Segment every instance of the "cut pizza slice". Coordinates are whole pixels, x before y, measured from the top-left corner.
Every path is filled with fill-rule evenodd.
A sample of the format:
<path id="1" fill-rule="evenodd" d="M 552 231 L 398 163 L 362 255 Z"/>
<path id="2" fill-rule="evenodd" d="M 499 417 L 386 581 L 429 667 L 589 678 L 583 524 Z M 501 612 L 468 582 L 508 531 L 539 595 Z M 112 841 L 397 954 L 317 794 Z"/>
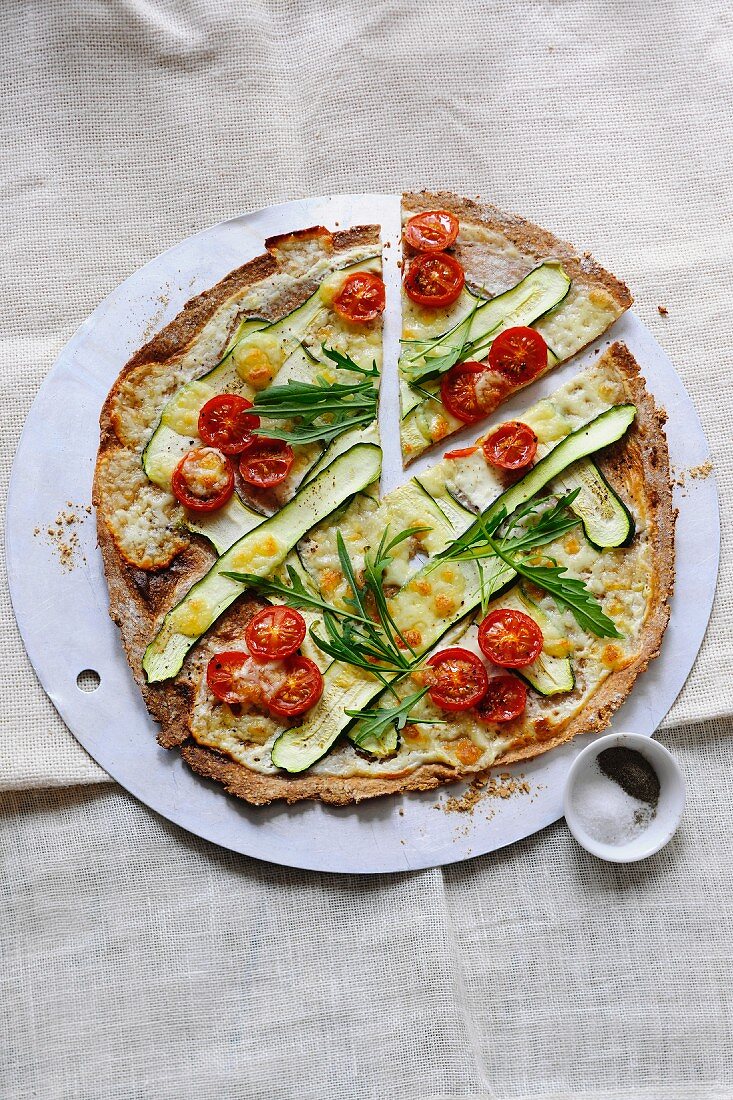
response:
<path id="1" fill-rule="evenodd" d="M 402 202 L 403 244 L 402 337 L 399 363 L 402 455 L 406 465 L 436 443 L 489 415 L 510 395 L 569 358 L 603 333 L 633 302 L 626 286 L 598 265 L 588 254 L 579 255 L 570 245 L 528 221 L 448 192 L 405 193 Z"/>
<path id="2" fill-rule="evenodd" d="M 203 534 L 219 555 L 291 499 L 301 484 L 325 468 L 329 461 L 364 437 L 377 440 L 377 401 L 382 355 L 382 314 L 385 303 L 379 226 L 365 226 L 334 233 L 320 226 L 268 239 L 265 252 L 189 303 L 181 314 L 126 365 L 107 399 L 101 417 L 102 437 L 96 473 L 95 493 L 105 530 L 125 563 L 144 570 L 161 570 L 188 547 L 193 534 Z"/>

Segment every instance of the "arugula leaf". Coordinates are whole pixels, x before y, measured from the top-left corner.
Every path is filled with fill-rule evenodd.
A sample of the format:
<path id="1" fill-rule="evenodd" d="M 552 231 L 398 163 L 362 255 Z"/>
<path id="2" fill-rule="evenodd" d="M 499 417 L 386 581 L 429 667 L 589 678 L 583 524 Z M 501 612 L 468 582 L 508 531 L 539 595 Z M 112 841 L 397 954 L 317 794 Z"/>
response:
<path id="1" fill-rule="evenodd" d="M 442 375 L 458 362 L 470 357 L 468 337 L 473 319 L 479 304 L 478 300 L 467 316 L 442 335 L 431 341 L 408 341 L 417 345 L 417 352 L 401 362 L 401 372 L 408 382 L 414 383 L 426 378 Z"/>
<path id="2" fill-rule="evenodd" d="M 544 511 L 540 511 L 553 497 L 534 498 L 518 508 L 510 517 L 500 542 L 515 553 L 547 545 L 579 525 L 581 519 L 567 510 L 580 492 L 579 488 L 559 499 L 553 507 Z M 458 548 L 457 541 L 447 555 L 453 560 L 465 561 L 493 557 L 496 553 L 493 536 L 507 519 L 506 510 L 502 508 L 489 523 L 481 515 L 477 521 L 477 533 L 467 546 Z M 520 529 L 520 533 L 509 541 L 510 532 L 518 529 L 520 521 L 533 515 L 538 517 L 535 523 Z"/>
<path id="3" fill-rule="evenodd" d="M 567 576 L 567 569 L 554 562 L 550 565 L 530 565 L 525 558 L 527 552 L 551 543 L 579 524 L 579 518 L 567 511 L 580 490 L 576 489 L 557 500 L 553 507 L 542 510 L 552 497 L 530 500 L 516 510 L 508 520 L 503 507 L 489 522 L 481 515 L 465 535 L 454 543 L 444 556 L 453 561 L 476 561 L 479 569 L 482 608 L 485 609 L 492 595 L 501 585 L 501 573 L 487 586 L 481 564 L 486 559 L 499 557 L 507 567 L 549 593 L 559 605 L 569 607 L 581 628 L 600 637 L 623 637 L 582 580 Z M 535 515 L 536 523 L 520 527 L 520 523 Z M 504 535 L 499 536 L 499 529 L 507 522 Z"/>
<path id="4" fill-rule="evenodd" d="M 342 612 L 328 604 L 319 597 L 310 593 L 305 587 L 301 579 L 292 566 L 288 565 L 287 570 L 290 581 L 290 585 L 252 574 L 232 571 L 225 571 L 221 574 L 248 587 L 257 589 L 262 595 L 284 599 L 288 605 L 299 610 L 309 610 L 313 609 L 346 616 L 347 612 Z M 370 618 L 364 618 L 360 621 L 371 623 Z M 350 618 L 359 618 L 349 612 Z"/>
<path id="5" fill-rule="evenodd" d="M 393 632 L 413 655 L 417 656 L 416 652 L 399 629 L 389 611 L 383 588 L 384 573 L 393 559 L 390 552 L 400 544 L 418 533 L 431 530 L 431 528 L 416 526 L 406 529 L 387 544 L 388 528 L 384 531 L 373 559 L 369 554 L 365 559 L 365 570 L 366 582 L 373 595 L 379 617 L 382 621 L 387 623 Z"/>
<path id="6" fill-rule="evenodd" d="M 289 380 L 283 385 L 270 387 L 255 396 L 254 410 L 266 418 L 290 420 L 294 423 L 288 428 L 269 428 L 263 435 L 302 445 L 320 441 L 327 444 L 348 429 L 368 426 L 376 417 L 378 392 L 373 380 L 380 376 L 375 362 L 370 369 L 362 367 L 348 356 L 328 347 L 324 343 L 322 353 L 342 370 L 360 375 L 364 381 L 353 383 L 330 382 L 321 374 L 314 383 Z M 315 364 L 320 363 L 305 345 L 301 344 L 306 356 Z"/>
<path id="7" fill-rule="evenodd" d="M 363 584 L 359 583 L 341 532 L 337 531 L 336 539 L 339 561 L 351 595 L 344 598 L 345 607 L 336 607 L 309 592 L 291 566 L 287 567 L 290 585 L 247 573 L 227 572 L 223 575 L 262 592 L 285 600 L 289 605 L 299 609 L 316 609 L 322 613 L 325 636 L 321 636 L 312 625 L 310 634 L 315 644 L 335 660 L 361 668 L 376 676 L 384 686 L 390 688 L 412 670 L 418 657 L 408 644 L 392 619 L 383 592 L 383 575 L 392 558 L 391 551 L 404 540 L 423 528 L 410 528 L 389 541 L 386 531 L 373 558 L 366 557 Z M 375 618 L 369 613 L 373 605 Z"/>
<path id="8" fill-rule="evenodd" d="M 567 569 L 562 566 L 529 566 L 522 562 L 513 561 L 513 566 L 518 573 L 553 596 L 557 602 L 570 608 L 576 620 L 583 629 L 599 637 L 623 638 L 623 634 L 619 632 L 612 620 L 604 613 L 600 604 L 582 580 L 566 576 Z"/>
<path id="9" fill-rule="evenodd" d="M 379 371 L 374 361 L 371 369 L 367 369 L 362 367 L 347 355 L 340 353 L 336 348 L 328 348 L 324 343 L 321 348 L 325 356 L 337 365 L 340 369 L 361 374 L 366 377 L 373 378 L 379 378 Z"/>
<path id="10" fill-rule="evenodd" d="M 351 717 L 359 719 L 362 725 L 357 736 L 353 738 L 355 745 L 362 746 L 370 737 L 379 740 L 392 728 L 402 731 L 409 720 L 412 724 L 443 724 L 441 720 L 425 719 L 416 718 L 410 714 L 411 710 L 425 695 L 430 688 L 425 687 L 404 699 L 395 706 L 390 708 L 386 707 L 363 711 L 345 709 L 345 713 Z"/>

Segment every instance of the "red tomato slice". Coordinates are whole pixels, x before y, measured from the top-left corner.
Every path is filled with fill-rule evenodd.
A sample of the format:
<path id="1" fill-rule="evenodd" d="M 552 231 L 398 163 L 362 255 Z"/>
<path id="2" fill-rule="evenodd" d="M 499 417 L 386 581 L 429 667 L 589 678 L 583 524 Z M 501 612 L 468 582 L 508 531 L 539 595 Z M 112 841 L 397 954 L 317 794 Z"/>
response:
<path id="1" fill-rule="evenodd" d="M 306 635 L 306 622 L 298 610 L 282 606 L 273 606 L 264 609 L 254 616 L 247 626 L 245 633 L 245 638 L 250 654 L 258 660 L 267 661 L 289 657 L 300 647 Z"/>
<path id="2" fill-rule="evenodd" d="M 234 489 L 234 471 L 230 460 L 216 448 L 204 447 L 190 450 L 181 458 L 172 475 L 172 490 L 178 501 L 191 511 L 197 513 L 209 513 L 223 506 L 232 496 Z"/>
<path id="3" fill-rule="evenodd" d="M 443 251 L 455 243 L 459 232 L 459 223 L 457 218 L 450 212 L 443 210 L 425 211 L 408 219 L 403 231 L 404 240 L 412 247 L 420 252 Z"/>
<path id="4" fill-rule="evenodd" d="M 431 307 L 446 307 L 458 299 L 465 283 L 465 275 L 462 266 L 452 255 L 442 252 L 424 252 L 417 255 L 409 264 L 404 280 L 404 287 L 408 297 L 419 305 Z"/>
<path id="5" fill-rule="evenodd" d="M 547 345 L 541 334 L 529 327 L 519 326 L 510 328 L 499 334 L 493 342 L 489 351 L 488 361 L 491 368 L 508 379 L 515 386 L 525 385 L 547 368 Z"/>
<path id="6" fill-rule="evenodd" d="M 482 444 L 484 454 L 488 462 L 497 467 L 508 470 L 520 470 L 531 464 L 535 457 L 537 449 L 537 437 L 532 429 L 522 422 L 510 421 L 501 426 L 487 437 Z"/>
<path id="7" fill-rule="evenodd" d="M 450 413 L 458 419 L 468 424 L 477 422 L 484 414 L 478 399 L 476 388 L 478 377 L 487 369 L 484 364 L 472 360 L 453 366 L 443 377 L 441 383 L 441 399 L 443 404 Z"/>
<path id="8" fill-rule="evenodd" d="M 222 394 L 214 397 L 205 403 L 200 412 L 198 422 L 198 433 L 206 445 L 216 447 L 226 455 L 239 454 L 246 450 L 254 440 L 254 431 L 260 426 L 260 419 L 258 415 L 251 413 L 252 403 L 239 395 L 231 394 Z"/>
<path id="9" fill-rule="evenodd" d="M 382 314 L 386 305 L 385 287 L 381 277 L 369 272 L 357 272 L 347 277 L 341 289 L 333 302 L 333 309 L 348 322 L 363 323 L 372 321 Z"/>
<path id="10" fill-rule="evenodd" d="M 485 722 L 499 723 L 511 721 L 525 712 L 527 700 L 527 689 L 523 681 L 509 674 L 489 678 L 487 690 L 476 710 L 478 717 Z"/>
<path id="11" fill-rule="evenodd" d="M 281 483 L 287 478 L 294 461 L 294 453 L 288 442 L 257 436 L 240 459 L 239 467 L 242 478 L 249 484 L 262 488 L 271 488 Z"/>
<path id="12" fill-rule="evenodd" d="M 288 718 L 302 714 L 316 704 L 323 693 L 323 677 L 317 665 L 308 658 L 301 656 L 293 656 L 286 662 L 283 682 L 266 700 L 267 707 L 273 714 Z"/>
<path id="13" fill-rule="evenodd" d="M 528 615 L 520 611 L 509 609 L 498 609 L 488 614 L 479 626 L 478 637 L 479 646 L 488 659 L 500 667 L 519 668 L 527 666 L 539 656 L 543 646 L 543 634 L 537 623 Z"/>
<path id="14" fill-rule="evenodd" d="M 239 651 L 226 651 L 214 655 L 209 662 L 207 669 L 207 685 L 212 694 L 221 701 L 231 705 L 239 703 L 258 702 L 261 696 L 261 691 L 253 677 L 253 662 L 249 654 Z"/>
<path id="15" fill-rule="evenodd" d="M 458 459 L 470 456 L 477 452 L 479 448 L 478 445 L 468 447 L 454 450 L 445 453 L 443 458 L 450 459 Z"/>
<path id="16" fill-rule="evenodd" d="M 459 647 L 452 647 L 437 653 L 429 660 L 428 666 L 434 670 L 430 676 L 429 696 L 436 705 L 447 711 L 464 711 L 476 705 L 482 698 L 486 690 L 488 680 L 486 670 L 479 657 L 470 651 Z"/>

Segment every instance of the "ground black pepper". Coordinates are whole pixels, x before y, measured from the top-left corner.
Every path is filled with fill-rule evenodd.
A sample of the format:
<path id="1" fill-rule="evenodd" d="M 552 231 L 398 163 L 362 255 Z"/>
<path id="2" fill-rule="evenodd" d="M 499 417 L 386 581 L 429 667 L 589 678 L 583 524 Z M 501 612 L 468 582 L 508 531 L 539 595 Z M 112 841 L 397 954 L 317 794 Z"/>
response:
<path id="1" fill-rule="evenodd" d="M 614 746 L 603 750 L 597 757 L 598 766 L 606 776 L 618 783 L 627 794 L 644 802 L 653 807 L 657 806 L 660 790 L 660 785 L 658 777 L 652 766 L 641 753 L 623 746 Z"/>

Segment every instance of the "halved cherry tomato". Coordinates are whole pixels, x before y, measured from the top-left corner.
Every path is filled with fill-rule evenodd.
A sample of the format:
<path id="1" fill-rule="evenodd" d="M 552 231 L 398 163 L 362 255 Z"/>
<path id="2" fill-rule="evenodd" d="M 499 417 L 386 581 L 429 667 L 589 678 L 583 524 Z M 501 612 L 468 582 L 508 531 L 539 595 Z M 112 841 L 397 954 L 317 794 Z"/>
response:
<path id="1" fill-rule="evenodd" d="M 454 450 L 444 453 L 444 459 L 458 459 L 471 456 L 479 450 L 479 446 L 477 445 Z"/>
<path id="2" fill-rule="evenodd" d="M 482 698 L 486 690 L 488 681 L 486 669 L 477 655 L 466 649 L 455 646 L 437 653 L 429 660 L 428 666 L 434 670 L 429 676 L 429 696 L 436 705 L 447 711 L 464 711 L 476 705 Z"/>
<path id="3" fill-rule="evenodd" d="M 417 255 L 409 264 L 404 281 L 404 287 L 408 297 L 419 305 L 431 307 L 446 307 L 458 299 L 465 283 L 465 275 L 462 266 L 452 255 L 442 252 L 424 252 Z"/>
<path id="4" fill-rule="evenodd" d="M 285 606 L 273 606 L 264 609 L 254 616 L 246 626 L 245 637 L 250 654 L 255 658 L 264 661 L 283 659 L 292 655 L 301 645 L 305 637 L 306 623 L 299 611 Z"/>
<path id="5" fill-rule="evenodd" d="M 190 450 L 181 458 L 172 475 L 172 490 L 178 501 L 191 511 L 197 513 L 209 513 L 223 506 L 232 496 L 234 489 L 234 471 L 230 460 L 216 448 L 204 447 Z"/>
<path id="6" fill-rule="evenodd" d="M 257 436 L 240 459 L 239 467 L 242 478 L 249 484 L 262 488 L 271 488 L 281 483 L 287 478 L 294 461 L 294 452 L 286 441 Z"/>
<path id="7" fill-rule="evenodd" d="M 459 223 L 457 218 L 450 212 L 443 210 L 425 211 L 408 219 L 403 231 L 403 237 L 408 244 L 415 249 L 422 252 L 437 251 L 443 251 L 450 247 L 456 240 L 459 232 Z"/>
<path id="8" fill-rule="evenodd" d="M 452 415 L 465 423 L 471 424 L 481 419 L 484 414 L 477 395 L 476 384 L 479 375 L 483 374 L 487 369 L 484 364 L 473 360 L 454 365 L 443 377 L 441 383 L 441 399 L 443 404 Z"/>
<path id="9" fill-rule="evenodd" d="M 363 323 L 371 321 L 383 313 L 386 305 L 385 285 L 380 277 L 370 272 L 357 272 L 347 277 L 341 289 L 333 301 L 333 309 L 348 322 Z"/>
<path id="10" fill-rule="evenodd" d="M 477 717 L 486 722 L 499 723 L 511 721 L 525 712 L 527 700 L 527 688 L 523 681 L 512 675 L 506 674 L 490 678 L 486 693 L 476 709 Z"/>
<path id="11" fill-rule="evenodd" d="M 212 694 L 221 701 L 231 705 L 246 702 L 255 702 L 261 699 L 261 690 L 254 677 L 255 670 L 252 659 L 248 653 L 240 651 L 226 651 L 213 655 L 207 667 L 207 685 Z"/>
<path id="12" fill-rule="evenodd" d="M 217 448 L 227 455 L 240 454 L 248 448 L 255 438 L 254 431 L 261 425 L 259 416 L 251 412 L 252 403 L 239 395 L 233 394 L 221 394 L 212 398 L 204 404 L 200 412 L 198 422 L 198 433 L 206 445 Z"/>
<path id="13" fill-rule="evenodd" d="M 489 351 L 488 361 L 491 368 L 505 377 L 515 385 L 525 385 L 547 368 L 547 345 L 540 333 L 530 327 L 518 326 L 506 330 L 498 335 L 493 342 Z"/>
<path id="14" fill-rule="evenodd" d="M 310 709 L 321 697 L 323 690 L 323 677 L 317 665 L 308 658 L 301 656 L 290 657 L 285 666 L 283 683 L 266 699 L 266 705 L 272 713 L 282 717 L 295 717 Z"/>
<path id="15" fill-rule="evenodd" d="M 479 646 L 488 659 L 500 667 L 517 668 L 525 667 L 537 658 L 542 650 L 544 638 L 540 627 L 531 617 L 520 611 L 509 609 L 498 609 L 488 614 L 479 626 L 478 637 Z"/>
<path id="16" fill-rule="evenodd" d="M 519 421 L 511 421 L 502 425 L 487 437 L 481 446 L 487 461 L 497 467 L 508 470 L 522 469 L 531 464 L 537 452 L 537 436 L 529 426 Z"/>

